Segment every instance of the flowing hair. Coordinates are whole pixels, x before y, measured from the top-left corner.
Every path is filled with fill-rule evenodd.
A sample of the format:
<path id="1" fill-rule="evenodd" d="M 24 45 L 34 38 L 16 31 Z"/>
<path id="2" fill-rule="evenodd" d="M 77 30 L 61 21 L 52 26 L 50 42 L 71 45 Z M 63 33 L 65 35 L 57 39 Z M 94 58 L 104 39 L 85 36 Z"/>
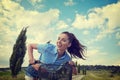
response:
<path id="1" fill-rule="evenodd" d="M 71 56 L 80 58 L 85 59 L 84 51 L 86 50 L 86 46 L 82 45 L 79 41 L 75 36 L 73 33 L 70 33 L 66 31 L 64 32 L 62 32 L 62 34 L 66 34 L 69 38 L 69 40 L 71 44 L 70 48 L 69 46 L 67 50 L 69 52 Z"/>

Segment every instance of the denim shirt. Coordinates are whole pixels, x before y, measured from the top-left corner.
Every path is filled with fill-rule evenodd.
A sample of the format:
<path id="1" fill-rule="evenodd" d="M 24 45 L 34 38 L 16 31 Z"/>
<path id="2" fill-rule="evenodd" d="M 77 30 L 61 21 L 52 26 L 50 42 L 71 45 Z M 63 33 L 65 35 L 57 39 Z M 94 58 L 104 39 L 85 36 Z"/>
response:
<path id="1" fill-rule="evenodd" d="M 39 58 L 40 62 L 47 64 L 59 64 L 57 65 L 62 64 L 71 60 L 71 58 L 67 53 L 66 51 L 63 56 L 59 58 L 58 57 L 57 49 L 56 46 L 50 43 L 45 43 L 47 44 L 39 44 L 37 47 L 39 53 L 41 53 L 40 57 Z"/>

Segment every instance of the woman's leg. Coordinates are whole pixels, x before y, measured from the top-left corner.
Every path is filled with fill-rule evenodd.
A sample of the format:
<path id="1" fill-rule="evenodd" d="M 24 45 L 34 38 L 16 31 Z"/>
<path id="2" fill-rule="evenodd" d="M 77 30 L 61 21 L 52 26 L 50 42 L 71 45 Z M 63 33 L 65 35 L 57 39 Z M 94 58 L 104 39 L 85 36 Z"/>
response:
<path id="1" fill-rule="evenodd" d="M 25 80 L 38 80 L 38 78 L 28 77 L 30 76 L 25 75 Z"/>

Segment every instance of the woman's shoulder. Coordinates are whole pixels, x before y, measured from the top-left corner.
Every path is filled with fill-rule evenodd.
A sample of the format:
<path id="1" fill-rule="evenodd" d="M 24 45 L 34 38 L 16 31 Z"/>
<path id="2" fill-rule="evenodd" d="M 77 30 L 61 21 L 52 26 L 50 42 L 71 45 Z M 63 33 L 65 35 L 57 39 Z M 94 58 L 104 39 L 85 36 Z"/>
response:
<path id="1" fill-rule="evenodd" d="M 50 49 L 51 50 L 56 48 L 57 47 L 53 44 L 51 43 L 46 43 L 46 49 Z"/>
<path id="2" fill-rule="evenodd" d="M 56 52 L 56 46 L 54 44 L 50 43 L 45 43 L 43 44 L 38 44 L 38 51 L 43 53 L 46 52 L 50 52 L 48 53 L 52 52 L 50 53 Z"/>
<path id="3" fill-rule="evenodd" d="M 55 47 L 55 45 L 51 43 L 44 43 L 42 44 L 37 44 L 38 46 L 49 47 Z"/>
<path id="4" fill-rule="evenodd" d="M 56 54 L 57 52 L 56 46 L 55 45 L 51 43 L 47 43 L 45 49 L 46 54 L 48 52 L 49 53 Z"/>

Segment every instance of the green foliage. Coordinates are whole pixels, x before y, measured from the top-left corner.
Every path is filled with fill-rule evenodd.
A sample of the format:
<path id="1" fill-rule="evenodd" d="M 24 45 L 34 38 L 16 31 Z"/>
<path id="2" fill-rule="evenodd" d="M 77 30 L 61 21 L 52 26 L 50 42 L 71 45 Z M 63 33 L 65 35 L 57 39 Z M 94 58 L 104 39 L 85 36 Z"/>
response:
<path id="1" fill-rule="evenodd" d="M 13 51 L 11 56 L 10 59 L 10 65 L 11 73 L 13 77 L 17 76 L 17 75 L 19 72 L 20 70 L 21 72 L 21 68 L 23 61 L 26 51 L 26 39 L 27 39 L 26 35 L 27 27 L 25 28 L 23 28 L 20 33 L 16 41 L 16 42 L 13 47 Z"/>

